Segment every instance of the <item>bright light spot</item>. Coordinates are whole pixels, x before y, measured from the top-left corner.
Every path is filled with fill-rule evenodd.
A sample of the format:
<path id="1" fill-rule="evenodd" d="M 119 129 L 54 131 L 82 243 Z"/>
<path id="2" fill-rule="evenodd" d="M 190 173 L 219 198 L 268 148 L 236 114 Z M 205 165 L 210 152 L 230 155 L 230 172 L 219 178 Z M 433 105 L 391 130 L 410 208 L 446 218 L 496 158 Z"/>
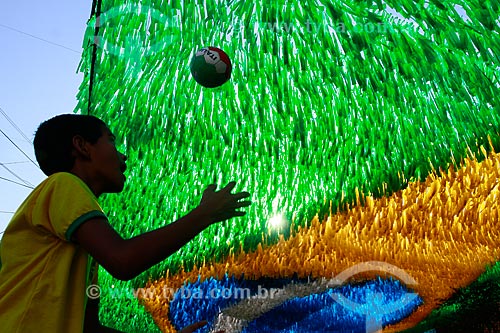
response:
<path id="1" fill-rule="evenodd" d="M 456 4 L 454 7 L 455 11 L 460 15 L 465 22 L 472 22 L 468 15 L 463 7 L 463 6 Z"/>
<path id="2" fill-rule="evenodd" d="M 269 223 L 270 227 L 274 228 L 278 228 L 283 226 L 285 223 L 285 219 L 283 215 L 282 214 L 279 214 L 275 215 L 269 219 Z"/>
<path id="3" fill-rule="evenodd" d="M 396 21 L 401 23 L 406 24 L 412 25 L 414 29 L 418 29 L 418 33 L 422 35 L 424 35 L 424 31 L 423 30 L 413 18 L 407 18 L 398 12 L 393 8 L 387 5 L 386 6 L 385 11 L 393 17 Z"/>

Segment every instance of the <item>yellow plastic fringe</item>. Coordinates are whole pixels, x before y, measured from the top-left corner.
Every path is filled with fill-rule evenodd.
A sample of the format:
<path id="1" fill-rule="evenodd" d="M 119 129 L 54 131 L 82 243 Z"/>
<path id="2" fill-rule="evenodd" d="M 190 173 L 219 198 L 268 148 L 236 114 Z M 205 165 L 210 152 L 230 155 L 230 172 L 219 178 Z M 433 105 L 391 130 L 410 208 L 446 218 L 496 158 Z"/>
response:
<path id="1" fill-rule="evenodd" d="M 401 268 L 418 282 L 414 289 L 425 301 L 415 312 L 399 324 L 386 328 L 385 332 L 399 331 L 414 326 L 451 295 L 455 289 L 467 286 L 483 273 L 486 266 L 497 261 L 500 255 L 499 199 L 500 155 L 494 152 L 481 163 L 474 159 L 466 159 L 463 166 L 457 171 L 452 167 L 438 177 L 434 174 L 429 176 L 424 183 L 412 183 L 405 189 L 390 196 L 377 199 L 369 196 L 365 197 L 365 205 L 361 207 L 359 198 L 356 206 L 329 217 L 322 222 L 315 218 L 310 227 L 300 229 L 287 240 L 282 239 L 276 244 L 268 246 L 259 246 L 255 252 L 229 256 L 225 262 L 208 263 L 189 272 L 182 271 L 148 283 L 147 287 L 156 289 L 159 295 L 163 295 L 167 287 L 170 291 L 179 288 L 187 281 L 205 280 L 210 277 L 223 277 L 226 273 L 238 277 L 244 274 L 247 279 L 290 277 L 297 273 L 299 277 L 322 278 L 331 278 L 356 264 L 368 261 L 383 261 Z M 167 317 L 171 295 L 167 297 L 141 300 L 163 332 L 176 332 Z M 374 272 L 356 276 L 360 279 L 372 278 L 382 273 Z"/>

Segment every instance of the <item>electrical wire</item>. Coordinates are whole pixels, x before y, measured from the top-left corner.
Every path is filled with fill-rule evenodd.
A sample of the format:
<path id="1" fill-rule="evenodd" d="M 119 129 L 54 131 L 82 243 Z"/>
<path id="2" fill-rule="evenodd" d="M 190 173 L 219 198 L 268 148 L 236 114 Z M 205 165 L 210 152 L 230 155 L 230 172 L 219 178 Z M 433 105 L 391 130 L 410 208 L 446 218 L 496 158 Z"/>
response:
<path id="1" fill-rule="evenodd" d="M 2 164 L 7 165 L 22 164 L 29 163 L 29 161 L 15 161 L 13 162 L 0 162 Z"/>
<path id="2" fill-rule="evenodd" d="M 32 186 L 27 185 L 20 183 L 17 182 L 9 179 L 8 178 L 0 177 L 0 180 L 2 180 L 16 184 L 27 188 L 34 189 L 34 187 Z"/>
<path id="3" fill-rule="evenodd" d="M 0 112 L 14 128 L 17 132 L 21 134 L 21 135 L 26 141 L 32 145 L 33 145 L 32 139 L 31 141 L 14 122 L 0 106 Z"/>
<path id="4" fill-rule="evenodd" d="M 1 129 L 0 130 L 0 131 L 15 147 L 26 157 L 38 168 L 39 168 L 38 164 L 25 153 L 10 137 Z"/>
<path id="5" fill-rule="evenodd" d="M 57 43 L 51 41 L 34 35 L 15 28 L 0 23 L 0 27 L 2 27 L 16 32 L 30 37 L 55 46 L 80 54 L 83 52 L 81 52 L 73 49 Z"/>
<path id="6" fill-rule="evenodd" d="M 26 184 L 26 185 L 31 186 L 33 187 L 34 185 L 29 182 L 25 180 L 19 176 L 13 171 L 6 166 L 4 164 L 0 163 L 0 166 L 7 170 L 7 171 L 19 180 Z"/>

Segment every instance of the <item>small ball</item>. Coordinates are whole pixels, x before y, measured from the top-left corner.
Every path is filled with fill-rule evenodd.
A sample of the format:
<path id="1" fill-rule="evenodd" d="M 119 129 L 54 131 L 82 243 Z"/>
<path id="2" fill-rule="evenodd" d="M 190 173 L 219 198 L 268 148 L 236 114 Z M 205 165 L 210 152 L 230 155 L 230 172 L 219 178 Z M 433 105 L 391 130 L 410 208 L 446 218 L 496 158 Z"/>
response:
<path id="1" fill-rule="evenodd" d="M 212 88 L 219 87 L 230 79 L 232 68 L 231 62 L 227 54 L 221 49 L 214 47 L 203 47 L 197 51 L 192 58 L 190 66 L 191 73 L 196 82 L 207 88 Z"/>

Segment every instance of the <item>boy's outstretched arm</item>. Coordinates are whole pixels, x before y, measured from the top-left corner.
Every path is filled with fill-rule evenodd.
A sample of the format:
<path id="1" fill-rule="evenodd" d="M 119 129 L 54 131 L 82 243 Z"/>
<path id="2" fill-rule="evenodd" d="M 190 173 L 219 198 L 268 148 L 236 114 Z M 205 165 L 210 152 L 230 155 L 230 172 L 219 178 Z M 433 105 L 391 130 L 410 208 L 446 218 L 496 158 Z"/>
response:
<path id="1" fill-rule="evenodd" d="M 206 228 L 214 223 L 224 221 L 233 217 L 246 215 L 244 211 L 237 211 L 241 208 L 249 206 L 251 201 L 240 201 L 251 196 L 246 192 L 232 194 L 231 191 L 236 184 L 232 182 L 219 191 L 216 191 L 216 185 L 210 185 L 204 192 L 199 206 L 180 219 L 166 226 L 130 239 L 124 240 L 110 225 L 106 219 L 102 218 L 91 219 L 84 223 L 75 231 L 73 240 L 79 244 L 102 266 L 116 278 L 122 280 L 130 280 L 152 266 L 162 261 L 175 252 Z"/>

